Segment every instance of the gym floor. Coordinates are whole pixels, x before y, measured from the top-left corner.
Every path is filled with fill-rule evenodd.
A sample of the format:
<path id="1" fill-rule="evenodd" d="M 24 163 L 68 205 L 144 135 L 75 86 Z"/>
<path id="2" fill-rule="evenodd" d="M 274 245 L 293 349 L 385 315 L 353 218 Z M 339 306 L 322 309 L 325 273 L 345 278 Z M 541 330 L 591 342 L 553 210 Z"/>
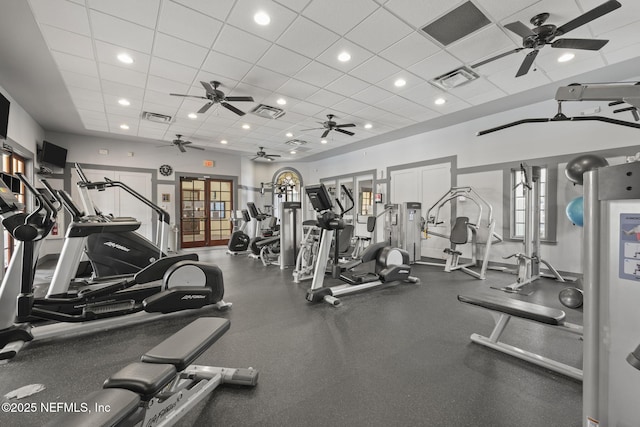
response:
<path id="1" fill-rule="evenodd" d="M 225 274 L 225 299 L 234 305 L 224 313 L 207 308 L 157 321 L 89 335 L 48 342 L 32 342 L 11 362 L 0 365 L 0 395 L 30 384 L 44 384 L 45 390 L 16 402 L 81 402 L 84 395 L 100 388 L 105 379 L 199 316 L 215 316 L 231 319 L 231 329 L 196 361 L 203 365 L 259 368 L 259 385 L 254 389 L 222 386 L 178 423 L 183 426 L 458 426 L 581 426 L 582 383 L 470 342 L 472 332 L 488 335 L 495 324 L 489 311 L 457 302 L 456 295 L 480 293 L 511 297 L 564 309 L 570 322 L 582 324 L 581 312 L 563 308 L 556 298 L 563 285 L 544 278 L 531 285 L 535 292 L 529 296 L 508 295 L 489 287 L 507 285 L 516 279 L 511 274 L 490 271 L 484 282 L 460 272 L 444 273 L 441 268 L 415 265 L 412 274 L 421 278 L 421 284 L 400 284 L 343 297 L 341 307 L 306 303 L 304 294 L 311 283 L 294 284 L 289 270 L 263 266 L 258 260 L 226 255 L 224 249 L 198 250 L 201 260 L 218 264 Z M 502 340 L 578 367 L 582 365 L 582 345 L 576 336 L 513 318 Z M 53 416 L 39 411 L 35 413 L 0 413 L 1 426 L 41 426 Z"/>

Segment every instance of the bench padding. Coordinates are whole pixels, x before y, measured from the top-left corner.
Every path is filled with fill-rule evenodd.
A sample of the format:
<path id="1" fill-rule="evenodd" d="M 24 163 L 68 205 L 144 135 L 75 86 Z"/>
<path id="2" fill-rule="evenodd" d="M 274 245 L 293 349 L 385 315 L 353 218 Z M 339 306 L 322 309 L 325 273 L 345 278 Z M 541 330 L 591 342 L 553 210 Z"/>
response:
<path id="1" fill-rule="evenodd" d="M 103 387 L 106 389 L 126 389 L 141 395 L 143 400 L 147 401 L 155 395 L 173 380 L 177 374 L 176 368 L 171 364 L 153 364 L 136 362 L 126 366 L 119 371 L 109 377 L 104 383 Z"/>
<path id="2" fill-rule="evenodd" d="M 485 296 L 477 297 L 458 295 L 458 301 L 474 305 L 513 316 L 546 324 L 557 326 L 564 324 L 566 313 L 561 310 L 513 299 L 493 297 L 494 296 Z"/>
<path id="3" fill-rule="evenodd" d="M 230 327 L 230 322 L 226 319 L 211 317 L 204 317 L 197 319 L 150 350 L 141 357 L 141 361 L 146 363 L 171 364 L 175 366 L 178 371 L 182 371 L 220 338 Z"/>

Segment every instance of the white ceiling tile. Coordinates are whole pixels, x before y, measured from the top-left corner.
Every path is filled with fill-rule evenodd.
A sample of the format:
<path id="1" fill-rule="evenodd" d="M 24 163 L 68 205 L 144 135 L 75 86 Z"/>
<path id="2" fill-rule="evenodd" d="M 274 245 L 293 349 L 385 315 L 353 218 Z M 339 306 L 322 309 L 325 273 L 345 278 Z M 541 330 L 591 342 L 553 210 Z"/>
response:
<path id="1" fill-rule="evenodd" d="M 129 0 L 87 0 L 88 6 L 92 9 L 98 10 L 110 15 L 120 17 L 128 21 L 151 28 L 155 28 L 160 4 L 160 0 L 137 0 L 133 2 Z"/>
<path id="2" fill-rule="evenodd" d="M 623 26 L 640 20 L 640 2 L 634 1 L 621 1 L 622 7 L 617 9 L 590 22 L 587 26 L 593 31 L 593 35 L 597 36 Z M 604 3 L 604 0 L 577 0 L 581 6 L 583 11 L 586 12 Z M 573 37 L 574 32 L 570 32 L 570 37 Z"/>
<path id="3" fill-rule="evenodd" d="M 46 25 L 42 25 L 41 30 L 49 48 L 52 50 L 67 53 L 72 55 L 79 56 L 90 59 L 94 59 L 94 55 L 91 38 L 54 27 Z"/>
<path id="4" fill-rule="evenodd" d="M 375 120 L 381 117 L 383 117 L 389 114 L 389 112 L 385 110 L 378 108 L 375 106 L 370 106 L 366 108 L 359 111 L 358 112 L 358 116 L 367 118 L 370 120 Z"/>
<path id="5" fill-rule="evenodd" d="M 219 37 L 214 46 L 214 50 L 218 51 L 237 58 L 254 63 L 267 51 L 271 44 L 267 41 L 256 36 L 231 26 L 225 25 Z"/>
<path id="6" fill-rule="evenodd" d="M 415 86 L 405 87 L 404 90 L 398 91 L 401 96 L 419 104 L 429 107 L 433 106 L 433 99 L 442 94 L 443 91 L 435 87 L 430 84 L 425 82 Z"/>
<path id="7" fill-rule="evenodd" d="M 158 30 L 159 31 L 195 44 L 209 48 L 213 43 L 223 25 L 221 21 L 217 20 L 198 12 L 176 3 L 170 1 L 164 3 L 159 21 Z"/>
<path id="8" fill-rule="evenodd" d="M 531 17 L 544 12 L 551 14 L 545 24 L 553 24 L 559 26 L 566 23 L 582 14 L 575 1 L 541 0 L 537 2 L 532 2 L 530 6 L 515 13 L 507 18 L 502 20 L 501 23 L 505 24 L 516 21 L 520 21 L 531 29 L 533 26 L 530 22 Z M 575 37 L 577 30 L 574 30 L 569 37 Z"/>
<path id="9" fill-rule="evenodd" d="M 98 40 L 125 47 L 145 53 L 151 53 L 154 39 L 154 33 L 151 29 L 108 15 L 94 11 L 90 12 L 92 32 L 93 37 Z"/>
<path id="10" fill-rule="evenodd" d="M 104 103 L 101 98 L 91 99 L 85 99 L 77 98 L 73 97 L 72 100 L 76 108 L 79 110 L 93 111 L 105 114 L 105 108 Z"/>
<path id="11" fill-rule="evenodd" d="M 91 90 L 99 92 L 102 90 L 99 78 L 95 76 L 90 76 L 69 71 L 62 70 L 61 74 L 65 82 L 68 87 L 77 87 Z"/>
<path id="12" fill-rule="evenodd" d="M 274 2 L 267 2 L 263 0 L 237 0 L 235 5 L 227 21 L 228 23 L 262 38 L 269 40 L 273 42 L 288 28 L 297 16 L 294 12 Z M 271 18 L 269 25 L 263 26 L 257 24 L 253 18 L 255 14 L 260 11 L 266 12 Z"/>
<path id="13" fill-rule="evenodd" d="M 159 92 L 151 90 L 146 90 L 144 94 L 144 100 L 150 102 L 157 104 L 164 105 L 177 109 L 184 100 L 191 99 L 196 100 L 192 98 L 185 98 L 172 96 L 165 92 Z"/>
<path id="14" fill-rule="evenodd" d="M 310 62 L 310 59 L 285 48 L 273 44 L 266 53 L 262 57 L 257 64 L 258 65 L 273 71 L 290 76 L 294 75 Z"/>
<path id="15" fill-rule="evenodd" d="M 244 76 L 243 81 L 248 84 L 272 91 L 276 91 L 281 86 L 289 79 L 287 76 L 273 72 L 261 67 L 255 66 Z"/>
<path id="16" fill-rule="evenodd" d="M 137 136 L 150 139 L 162 139 L 165 133 L 165 129 L 158 129 L 143 127 L 143 126 L 142 122 L 140 126 L 139 125 Z"/>
<path id="17" fill-rule="evenodd" d="M 456 69 L 462 66 L 462 62 L 445 51 L 441 51 L 409 67 L 409 71 L 426 80 L 430 80 L 445 73 Z"/>
<path id="18" fill-rule="evenodd" d="M 608 42 L 600 52 L 606 55 L 608 52 L 618 50 L 627 46 L 636 44 L 640 38 L 640 21 L 623 26 L 612 31 L 603 34 L 598 38 L 603 39 L 616 40 Z"/>
<path id="19" fill-rule="evenodd" d="M 344 72 L 348 72 L 365 61 L 371 58 L 373 54 L 365 49 L 352 42 L 343 38 L 341 38 L 317 57 L 315 59 L 320 62 Z M 343 52 L 348 52 L 351 56 L 351 60 L 344 62 L 342 62 L 337 59 L 338 55 Z"/>
<path id="20" fill-rule="evenodd" d="M 464 98 L 469 104 L 474 105 L 480 105 L 503 97 L 507 94 L 505 92 L 499 89 L 495 88 L 494 90 L 489 91 L 470 97 Z"/>
<path id="21" fill-rule="evenodd" d="M 102 90 L 105 95 L 112 95 L 120 97 L 136 99 L 143 99 L 145 95 L 144 89 L 115 82 L 107 81 L 101 81 Z"/>
<path id="22" fill-rule="evenodd" d="M 534 66 L 538 67 L 545 71 L 549 76 L 549 72 L 552 71 L 563 68 L 565 69 L 574 67 L 574 64 L 585 61 L 593 60 L 594 58 L 598 58 L 603 65 L 601 53 L 597 51 L 560 49 L 547 49 L 541 51 L 537 56 L 534 63 Z M 558 58 L 562 55 L 569 52 L 575 54 L 575 58 L 570 61 L 564 63 L 558 62 Z"/>
<path id="23" fill-rule="evenodd" d="M 287 108 L 287 112 L 291 112 L 300 114 L 306 116 L 312 116 L 319 113 L 325 108 L 316 104 L 309 103 L 309 102 L 302 101 L 294 104 L 291 107 Z"/>
<path id="24" fill-rule="evenodd" d="M 209 0 L 172 0 L 178 3 L 217 19 L 223 21 L 227 18 L 236 0 L 217 0 L 213 1 Z"/>
<path id="25" fill-rule="evenodd" d="M 344 96 L 348 97 L 356 93 L 361 91 L 370 86 L 370 84 L 359 79 L 346 74 L 324 87 L 326 89 Z"/>
<path id="26" fill-rule="evenodd" d="M 128 107 L 124 107 L 118 104 L 116 99 L 115 103 L 110 102 L 110 99 L 105 99 L 106 105 L 105 103 L 105 108 L 108 115 L 112 115 L 114 114 L 126 117 L 129 117 L 133 119 L 137 119 L 140 117 L 141 105 L 137 108 Z"/>
<path id="27" fill-rule="evenodd" d="M 255 86 L 256 85 L 247 84 L 245 80 L 241 83 L 239 83 L 234 87 L 233 91 L 228 91 L 228 94 L 232 94 L 234 96 L 252 96 L 257 104 L 272 95 L 273 90 L 263 88 Z M 242 105 L 248 109 L 254 106 L 249 103 L 244 103 Z"/>
<path id="28" fill-rule="evenodd" d="M 369 86 L 369 87 L 351 96 L 353 98 L 357 100 L 367 104 L 374 105 L 378 102 L 394 95 L 393 93 L 385 90 L 376 86 Z"/>
<path id="29" fill-rule="evenodd" d="M 170 93 L 187 94 L 189 90 L 189 84 L 166 79 L 161 77 L 149 75 L 146 88 L 149 90 L 151 90 L 168 94 Z M 204 90 L 202 87 L 202 91 L 196 95 L 204 95 Z"/>
<path id="30" fill-rule="evenodd" d="M 323 26 L 339 34 L 345 34 L 380 6 L 371 0 L 351 0 L 347 1 L 341 0 L 313 0 L 304 10 L 303 15 Z M 327 13 L 327 11 L 337 11 L 337 13 Z"/>
<path id="31" fill-rule="evenodd" d="M 540 0 L 511 0 L 507 2 L 500 0 L 476 0 L 476 5 L 483 9 L 487 13 L 495 20 L 499 21 L 516 13 L 538 2 Z"/>
<path id="32" fill-rule="evenodd" d="M 299 16 L 277 41 L 277 44 L 281 45 L 297 52 L 303 55 L 313 58 L 317 56 L 338 40 L 339 36 L 304 17 Z"/>
<path id="33" fill-rule="evenodd" d="M 410 1 L 402 0 L 390 0 L 383 6 L 413 26 L 418 28 L 422 27 L 438 18 L 446 12 L 454 9 L 463 1 L 457 0 L 449 2 L 444 2 L 440 0 L 414 0 Z"/>
<path id="34" fill-rule="evenodd" d="M 398 73 L 401 69 L 385 59 L 375 56 L 351 71 L 350 75 L 357 77 L 369 83 L 376 83 L 393 74 Z"/>
<path id="35" fill-rule="evenodd" d="M 30 0 L 29 2 L 37 21 L 41 24 L 47 24 L 62 29 L 87 36 L 91 35 L 89 22 L 85 8 L 77 4 L 71 3 L 64 0 Z"/>
<path id="36" fill-rule="evenodd" d="M 95 77 L 99 77 L 96 63 L 92 60 L 60 52 L 52 52 L 52 55 L 60 70 L 68 71 L 72 71 L 77 73 Z"/>
<path id="37" fill-rule="evenodd" d="M 306 100 L 306 101 L 327 107 L 330 107 L 335 104 L 344 100 L 345 98 L 344 96 L 325 90 L 321 90 L 310 96 Z"/>
<path id="38" fill-rule="evenodd" d="M 345 35 L 346 38 L 375 53 L 380 52 L 410 34 L 414 30 L 408 26 L 390 13 L 387 10 L 380 8 L 368 17 L 351 31 Z"/>
<path id="39" fill-rule="evenodd" d="M 544 73 L 540 72 L 531 71 L 526 75 L 516 78 L 515 73 L 518 69 L 507 69 L 500 72 L 495 73 L 487 77 L 495 86 L 510 94 L 516 93 L 550 83 L 551 81 Z"/>
<path id="40" fill-rule="evenodd" d="M 218 52 L 210 51 L 201 69 L 215 76 L 221 77 L 232 78 L 238 80 L 242 78 L 251 68 L 252 64 L 248 62 L 240 60 Z"/>
<path id="41" fill-rule="evenodd" d="M 413 74 L 403 70 L 391 75 L 377 83 L 377 86 L 383 88 L 387 89 L 396 93 L 402 93 L 410 91 L 415 87 L 420 85 L 426 81 Z M 395 86 L 395 82 L 399 79 L 403 79 L 406 83 L 405 86 L 399 88 Z"/>
<path id="42" fill-rule="evenodd" d="M 149 55 L 138 52 L 119 46 L 99 41 L 95 41 L 95 45 L 97 60 L 102 63 L 106 63 L 142 72 L 146 72 L 149 67 L 150 57 Z M 117 59 L 117 56 L 121 53 L 128 53 L 135 61 L 131 64 L 124 64 Z"/>
<path id="43" fill-rule="evenodd" d="M 178 82 L 191 84 L 196 76 L 197 69 L 156 57 L 152 58 L 148 74 L 172 80 L 178 81 Z"/>
<path id="44" fill-rule="evenodd" d="M 620 49 L 608 51 L 606 54 L 606 58 L 608 63 L 612 64 L 630 59 L 637 57 L 640 50 L 640 43 L 635 43 L 637 44 L 630 45 Z"/>
<path id="45" fill-rule="evenodd" d="M 274 0 L 278 3 L 284 6 L 297 12 L 301 12 L 307 5 L 310 1 L 311 0 Z"/>
<path id="46" fill-rule="evenodd" d="M 143 88 L 146 86 L 147 76 L 145 73 L 141 73 L 136 71 L 110 65 L 111 64 L 99 64 L 100 79 L 107 80 L 124 84 Z"/>
<path id="47" fill-rule="evenodd" d="M 473 68 L 475 72 L 486 76 L 501 72 L 506 69 L 512 70 L 513 75 L 515 75 L 526 55 L 531 49 L 526 49 L 519 52 L 516 52 L 476 68 Z"/>
<path id="48" fill-rule="evenodd" d="M 276 92 L 285 96 L 293 97 L 299 99 L 305 99 L 312 94 L 318 91 L 319 88 L 296 79 L 290 79 L 279 88 Z"/>
<path id="49" fill-rule="evenodd" d="M 413 32 L 388 48 L 379 53 L 380 56 L 401 67 L 406 68 L 438 52 L 440 49 L 436 44 L 429 40 L 418 32 Z"/>
<path id="50" fill-rule="evenodd" d="M 448 94 L 443 97 L 446 99 L 446 103 L 442 105 L 436 105 L 432 103 L 431 106 L 437 113 L 445 114 L 449 114 L 454 112 L 468 108 L 471 106 L 470 104 L 461 100 L 450 94 Z"/>
<path id="51" fill-rule="evenodd" d="M 78 112 L 81 117 L 86 120 L 101 121 L 106 121 L 106 114 L 103 112 L 91 110 L 85 110 L 79 109 Z"/>
<path id="52" fill-rule="evenodd" d="M 475 62 L 481 58 L 519 47 L 496 25 L 489 25 L 475 32 L 471 35 L 453 43 L 447 47 L 447 51 L 464 62 L 469 63 Z"/>
<path id="53" fill-rule="evenodd" d="M 318 62 L 313 61 L 294 76 L 295 78 L 315 86 L 323 87 L 341 76 L 343 73 Z"/>
<path id="54" fill-rule="evenodd" d="M 573 60 L 567 63 L 562 64 L 562 66 L 548 70 L 543 68 L 548 76 L 555 81 L 559 80 L 596 69 L 604 66 L 605 64 L 601 56 L 597 55 L 598 56 L 592 56 L 583 60 Z"/>
<path id="55" fill-rule="evenodd" d="M 208 50 L 200 46 L 195 45 L 168 35 L 157 33 L 154 46 L 154 55 L 175 62 L 188 66 L 196 68 L 200 68 L 208 52 Z"/>
<path id="56" fill-rule="evenodd" d="M 496 86 L 484 78 L 482 77 L 462 85 L 455 88 L 450 89 L 449 92 L 459 98 L 464 99 L 472 98 L 480 95 L 485 93 L 492 92 L 497 90 Z M 506 95 L 503 91 L 503 96 Z"/>
<path id="57" fill-rule="evenodd" d="M 346 114 L 354 114 L 361 110 L 362 110 L 368 107 L 368 104 L 350 98 L 342 101 L 333 105 L 333 108 L 336 110 Z"/>

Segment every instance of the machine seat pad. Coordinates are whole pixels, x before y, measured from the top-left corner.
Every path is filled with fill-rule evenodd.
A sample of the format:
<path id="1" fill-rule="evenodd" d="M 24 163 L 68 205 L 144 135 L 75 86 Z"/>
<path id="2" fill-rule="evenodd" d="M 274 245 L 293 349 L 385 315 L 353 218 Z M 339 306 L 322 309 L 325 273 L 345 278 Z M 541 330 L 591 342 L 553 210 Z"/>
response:
<path id="1" fill-rule="evenodd" d="M 457 217 L 451 231 L 450 238 L 450 242 L 456 244 L 466 244 L 468 240 L 468 231 L 469 217 Z"/>
<path id="2" fill-rule="evenodd" d="M 134 413 L 139 406 L 141 400 L 139 395 L 129 390 L 113 388 L 114 389 L 104 389 L 93 392 L 82 398 L 82 402 L 86 403 L 91 410 L 87 412 L 77 411 L 65 412 L 62 416 L 56 417 L 49 423 L 45 425 L 51 427 L 55 426 L 70 427 L 103 426 L 111 426 L 118 425 Z M 93 410 L 98 405 L 109 408 L 109 410 L 99 411 Z"/>
<path id="3" fill-rule="evenodd" d="M 277 236 L 267 237 L 257 241 L 256 242 L 255 244 L 258 249 L 260 249 L 263 247 L 280 241 L 280 237 L 279 235 Z"/>
<path id="4" fill-rule="evenodd" d="M 563 325 L 566 315 L 564 311 L 540 305 L 518 300 L 506 298 L 501 298 L 490 296 L 475 297 L 458 295 L 458 301 L 474 305 L 513 316 L 546 324 L 556 326 Z"/>
<path id="5" fill-rule="evenodd" d="M 317 220 L 313 220 L 307 220 L 303 221 L 302 225 L 305 226 L 312 226 L 319 227 L 319 224 Z"/>
<path id="6" fill-rule="evenodd" d="M 186 254 L 181 254 L 163 257 L 158 259 L 141 270 L 134 275 L 134 281 L 137 283 L 148 283 L 155 281 L 162 280 L 165 273 L 171 266 L 181 261 L 198 261 L 198 255 L 195 253 L 184 253 Z"/>
<path id="7" fill-rule="evenodd" d="M 148 400 L 151 398 L 174 379 L 177 374 L 175 366 L 168 364 L 154 364 L 135 362 L 126 366 L 108 378 L 103 384 L 103 388 L 108 389 L 114 388 L 129 390 L 140 395 L 143 400 Z"/>
<path id="8" fill-rule="evenodd" d="M 461 254 L 462 256 L 462 252 L 449 248 L 445 248 L 443 252 L 447 254 L 451 254 L 460 256 Z"/>
<path id="9" fill-rule="evenodd" d="M 226 319 L 211 317 L 203 317 L 197 319 L 174 334 L 155 347 L 145 353 L 141 358 L 142 362 L 162 364 L 171 364 L 175 366 L 178 371 L 182 371 L 196 359 L 223 335 L 230 327 L 230 321 Z"/>

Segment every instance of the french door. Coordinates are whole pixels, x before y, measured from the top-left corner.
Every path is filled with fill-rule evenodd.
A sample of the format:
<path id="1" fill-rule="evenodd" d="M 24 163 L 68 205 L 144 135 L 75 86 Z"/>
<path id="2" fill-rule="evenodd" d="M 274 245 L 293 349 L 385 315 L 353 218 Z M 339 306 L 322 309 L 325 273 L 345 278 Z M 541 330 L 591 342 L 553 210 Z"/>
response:
<path id="1" fill-rule="evenodd" d="M 180 231 L 182 248 L 227 245 L 232 231 L 231 214 L 233 203 L 233 184 L 232 180 L 187 178 L 182 177 L 181 182 L 181 224 Z"/>
<path id="2" fill-rule="evenodd" d="M 25 159 L 14 153 L 2 153 L 2 172 L 9 174 L 15 174 L 16 172 L 25 173 Z M 6 269 L 13 253 L 14 245 L 14 240 L 10 233 L 3 228 L 4 236 L 3 240 L 4 244 L 3 250 L 4 268 Z M 25 187 L 21 182 L 20 187 L 20 193 L 15 195 L 21 203 L 25 203 Z"/>

